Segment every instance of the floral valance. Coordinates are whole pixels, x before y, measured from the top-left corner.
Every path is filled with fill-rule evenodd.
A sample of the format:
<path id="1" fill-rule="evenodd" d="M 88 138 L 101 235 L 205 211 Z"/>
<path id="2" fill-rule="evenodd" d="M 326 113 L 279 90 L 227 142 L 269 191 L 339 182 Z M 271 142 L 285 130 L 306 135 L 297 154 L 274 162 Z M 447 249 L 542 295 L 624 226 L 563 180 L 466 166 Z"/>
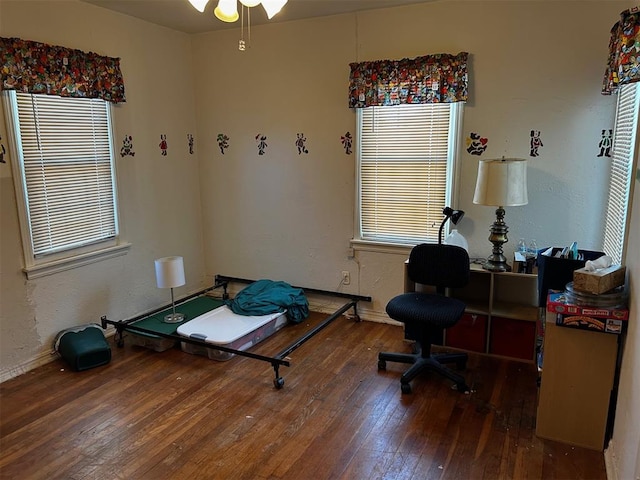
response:
<path id="1" fill-rule="evenodd" d="M 371 106 L 383 106 L 404 104 L 446 103 L 466 101 L 468 92 L 467 53 L 462 51 L 456 55 L 448 54 L 436 54 L 409 59 L 362 62 L 350 64 L 351 69 L 349 87 L 349 107 L 360 108 Z"/>
<path id="2" fill-rule="evenodd" d="M 621 13 L 621 19 L 615 24 L 611 30 L 611 35 L 609 45 L 609 54 L 602 92 L 604 94 L 609 94 L 613 93 L 617 90 L 619 85 L 640 81 L 640 10 L 637 6 L 632 9 L 626 10 Z"/>
<path id="3" fill-rule="evenodd" d="M 72 97 L 100 98 L 113 103 L 125 102 L 124 84 L 118 58 L 101 56 L 92 52 L 88 53 L 78 50 L 15 38 L 0 37 L 0 90 L 15 90 L 36 94 L 47 94 Z"/>

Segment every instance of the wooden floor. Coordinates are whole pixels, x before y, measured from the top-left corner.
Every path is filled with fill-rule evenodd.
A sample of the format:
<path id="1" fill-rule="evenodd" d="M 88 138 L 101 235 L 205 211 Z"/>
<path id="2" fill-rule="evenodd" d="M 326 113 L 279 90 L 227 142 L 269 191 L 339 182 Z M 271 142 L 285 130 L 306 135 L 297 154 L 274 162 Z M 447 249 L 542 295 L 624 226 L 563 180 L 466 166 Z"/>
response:
<path id="1" fill-rule="evenodd" d="M 290 355 L 292 367 L 280 367 L 286 385 L 280 390 L 273 388 L 273 370 L 269 363 L 238 357 L 221 363 L 175 349 L 160 353 L 126 344 L 124 348 L 112 347 L 113 359 L 109 365 L 82 372 L 71 372 L 60 359 L 0 385 L 0 478 L 5 479 L 195 479 L 584 479 L 606 479 L 603 453 L 538 439 L 535 435 L 536 373 L 533 365 L 471 355 L 466 374 L 473 393 L 465 395 L 451 389 L 449 380 L 427 374 L 413 381 L 413 394 L 402 395 L 398 379 L 405 366 L 389 363 L 386 371 L 377 371 L 377 351 L 409 351 L 399 327 L 340 318 Z M 282 330 L 251 350 L 270 356 L 281 350 L 318 319 L 315 315 L 308 321 Z"/>

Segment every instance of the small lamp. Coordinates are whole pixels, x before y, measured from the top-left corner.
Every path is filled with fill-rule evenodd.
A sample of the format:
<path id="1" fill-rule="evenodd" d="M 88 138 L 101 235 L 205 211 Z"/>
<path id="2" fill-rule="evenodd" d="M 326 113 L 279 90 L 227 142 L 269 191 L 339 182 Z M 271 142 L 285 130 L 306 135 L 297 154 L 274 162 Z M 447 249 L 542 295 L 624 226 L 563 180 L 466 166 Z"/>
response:
<path id="1" fill-rule="evenodd" d="M 175 323 L 182 322 L 185 318 L 184 314 L 180 313 L 176 313 L 175 308 L 174 295 L 173 288 L 181 286 L 185 284 L 185 278 L 183 261 L 183 257 L 179 256 L 171 256 L 155 260 L 155 268 L 157 288 L 171 288 L 171 301 L 173 313 L 167 315 L 163 318 L 165 323 Z"/>
<path id="2" fill-rule="evenodd" d="M 442 244 L 443 240 L 442 235 L 443 237 L 443 230 L 445 223 L 446 225 L 447 220 L 451 219 L 451 222 L 456 226 L 464 216 L 465 212 L 461 210 L 454 210 L 450 207 L 446 206 L 443 210 L 443 214 L 446 217 L 443 219 L 439 229 L 438 239 L 438 243 Z"/>
<path id="3" fill-rule="evenodd" d="M 527 161 L 523 159 L 503 159 L 483 160 L 479 162 L 478 174 L 473 203 L 482 205 L 497 206 L 495 222 L 490 227 L 489 241 L 493 244 L 492 255 L 488 257 L 483 266 L 484 269 L 492 271 L 511 271 L 503 252 L 502 245 L 508 241 L 507 233 L 508 228 L 504 221 L 505 212 L 504 207 L 509 206 L 519 206 L 528 204 L 527 189 Z"/>

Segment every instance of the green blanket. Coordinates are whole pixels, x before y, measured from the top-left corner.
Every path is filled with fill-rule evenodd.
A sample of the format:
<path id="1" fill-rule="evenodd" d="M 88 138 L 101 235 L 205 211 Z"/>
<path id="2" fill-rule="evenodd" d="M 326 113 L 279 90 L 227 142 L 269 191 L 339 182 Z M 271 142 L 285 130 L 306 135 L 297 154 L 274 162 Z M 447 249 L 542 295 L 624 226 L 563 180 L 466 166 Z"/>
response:
<path id="1" fill-rule="evenodd" d="M 309 316 L 308 301 L 302 289 L 295 288 L 285 282 L 262 279 L 254 282 L 239 292 L 234 299 L 225 302 L 234 313 L 241 315 L 265 315 L 273 313 L 286 311 L 287 318 L 292 322 L 299 323 Z"/>

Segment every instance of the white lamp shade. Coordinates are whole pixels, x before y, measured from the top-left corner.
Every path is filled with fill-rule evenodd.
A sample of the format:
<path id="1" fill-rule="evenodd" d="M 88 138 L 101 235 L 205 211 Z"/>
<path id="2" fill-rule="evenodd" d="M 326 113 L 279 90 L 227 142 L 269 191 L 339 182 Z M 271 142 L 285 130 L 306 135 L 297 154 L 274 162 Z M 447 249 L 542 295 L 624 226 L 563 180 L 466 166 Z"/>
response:
<path id="1" fill-rule="evenodd" d="M 183 261 L 183 257 L 179 256 L 171 256 L 158 259 L 155 260 L 155 267 L 157 287 L 160 288 L 172 288 L 181 286 L 185 284 L 185 278 Z"/>
<path id="2" fill-rule="evenodd" d="M 268 19 L 270 19 L 278 13 L 284 6 L 289 0 L 262 0 L 262 4 L 267 14 Z"/>
<path id="3" fill-rule="evenodd" d="M 261 0 L 240 0 L 240 3 L 243 5 L 247 7 L 254 7 L 261 3 Z"/>
<path id="4" fill-rule="evenodd" d="M 204 12 L 206 6 L 209 0 L 189 0 L 189 1 L 193 7 L 197 9 L 200 13 Z"/>
<path id="5" fill-rule="evenodd" d="M 473 203 L 482 205 L 495 206 L 519 206 L 528 204 L 527 187 L 527 161 L 523 159 L 508 159 L 483 160 L 479 162 L 478 174 Z"/>
<path id="6" fill-rule="evenodd" d="M 214 15 L 220 20 L 225 22 L 232 23 L 238 20 L 239 16 L 237 8 L 237 0 L 219 0 L 218 5 L 214 11 Z"/>

